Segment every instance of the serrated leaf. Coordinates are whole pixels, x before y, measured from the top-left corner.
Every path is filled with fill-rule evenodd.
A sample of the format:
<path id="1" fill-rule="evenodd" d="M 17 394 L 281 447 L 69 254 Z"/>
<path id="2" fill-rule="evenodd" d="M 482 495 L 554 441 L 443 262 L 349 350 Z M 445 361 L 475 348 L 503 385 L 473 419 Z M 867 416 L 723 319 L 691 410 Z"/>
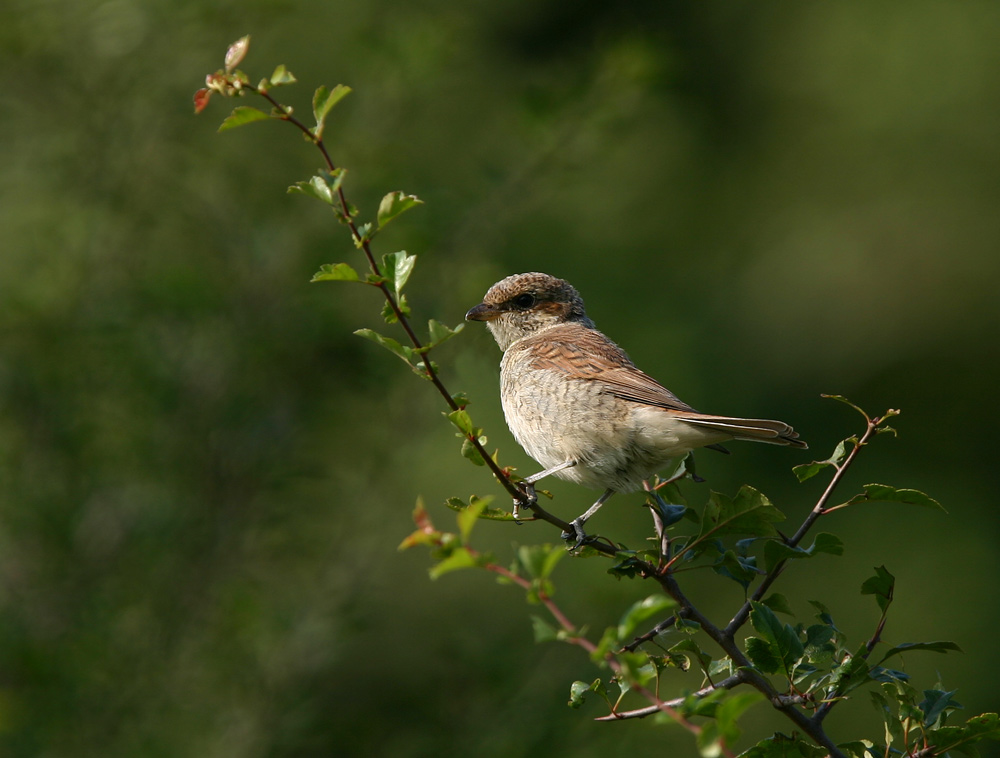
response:
<path id="1" fill-rule="evenodd" d="M 892 600 L 893 596 L 895 577 L 883 566 L 875 567 L 876 575 L 866 580 L 863 584 L 861 590 L 861 594 L 872 594 L 876 596 L 876 600 L 881 610 L 885 613 Z"/>
<path id="2" fill-rule="evenodd" d="M 885 655 L 878 661 L 879 666 L 891 657 L 895 655 L 913 651 L 929 651 L 942 653 L 946 653 L 952 651 L 962 652 L 960 646 L 953 642 L 947 641 L 931 641 L 933 642 L 909 643 L 902 643 L 895 646 L 885 653 Z"/>
<path id="3" fill-rule="evenodd" d="M 782 668 L 782 660 L 773 644 L 761 638 L 750 636 L 744 642 L 747 656 L 755 668 L 766 674 L 775 674 Z"/>
<path id="4" fill-rule="evenodd" d="M 299 181 L 287 188 L 288 193 L 301 193 L 335 207 L 336 202 L 335 192 L 343 176 L 343 170 L 333 177 L 333 183 L 324 176 L 317 175 L 312 177 L 307 181 Z"/>
<path id="5" fill-rule="evenodd" d="M 312 106 L 316 125 L 312 130 L 313 135 L 318 139 L 322 137 L 325 126 L 325 120 L 331 109 L 342 99 L 351 92 L 351 88 L 338 83 L 331 91 L 324 86 L 320 86 L 314 93 Z"/>
<path id="6" fill-rule="evenodd" d="M 355 331 L 354 334 L 370 340 L 380 345 L 399 357 L 413 367 L 412 361 L 414 354 L 413 348 L 401 345 L 398 341 L 380 334 L 370 329 L 364 328 Z"/>
<path id="7" fill-rule="evenodd" d="M 736 533 L 754 536 L 770 536 L 776 533 L 773 523 L 784 520 L 785 516 L 762 493 L 747 485 L 743 485 L 732 500 L 721 493 L 713 492 L 703 514 L 698 540 L 702 541 L 709 536 L 716 537 L 723 535 Z"/>
<path id="8" fill-rule="evenodd" d="M 790 625 L 782 623 L 768 606 L 758 602 L 751 601 L 750 621 L 753 627 L 771 647 L 774 654 L 781 662 L 783 669 L 786 673 L 790 672 L 795 662 L 801 658 L 805 650 L 796 632 Z"/>
<path id="9" fill-rule="evenodd" d="M 415 266 L 417 256 L 408 254 L 405 250 L 392 253 L 385 254 L 382 259 L 383 266 L 382 271 L 398 299 Z"/>
<path id="10" fill-rule="evenodd" d="M 756 566 L 756 558 L 752 556 L 747 557 L 741 556 L 732 550 L 726 550 L 723 554 L 712 566 L 713 571 L 734 581 L 746 589 L 753 580 L 761 573 Z"/>
<path id="11" fill-rule="evenodd" d="M 764 555 L 765 571 L 769 573 L 773 571 L 780 562 L 791 559 L 802 559 L 812 557 L 821 553 L 836 555 L 843 555 L 843 542 L 833 534 L 827 533 L 819 533 L 808 548 L 794 547 L 790 546 L 779 540 L 770 540 L 765 544 Z"/>
<path id="12" fill-rule="evenodd" d="M 338 263 L 336 264 L 325 264 L 321 265 L 320 270 L 312 277 L 311 282 L 332 281 L 347 281 L 356 282 L 360 281 L 360 276 L 352 267 L 345 263 Z"/>
<path id="13" fill-rule="evenodd" d="M 623 642 L 632 637 L 636 628 L 639 624 L 653 616 L 659 615 L 668 610 L 677 606 L 676 602 L 664 595 L 652 595 L 632 604 L 621 618 L 618 625 L 618 639 Z"/>
<path id="14" fill-rule="evenodd" d="M 434 319 L 429 319 L 428 325 L 429 341 L 426 347 L 430 348 L 437 346 L 456 335 L 464 328 L 464 324 L 459 324 L 453 329 L 450 328 Z"/>
<path id="15" fill-rule="evenodd" d="M 926 732 L 925 736 L 935 755 L 940 755 L 948 751 L 957 749 L 968 754 L 975 743 L 985 739 L 1000 740 L 1000 716 L 995 713 L 985 713 L 978 716 L 971 718 L 962 726 L 947 726 Z"/>
<path id="16" fill-rule="evenodd" d="M 270 118 L 268 114 L 256 108 L 249 106 L 237 106 L 227 118 L 222 123 L 218 129 L 218 133 L 247 124 L 263 120 L 267 120 Z"/>
<path id="17" fill-rule="evenodd" d="M 803 482 L 814 476 L 823 469 L 830 466 L 838 467 L 846 455 L 845 451 L 847 440 L 843 440 L 839 442 L 831 456 L 827 459 L 822 461 L 814 461 L 810 463 L 794 466 L 792 470 L 799 482 Z"/>
<path id="18" fill-rule="evenodd" d="M 826 749 L 814 744 L 807 742 L 796 733 L 791 736 L 787 736 L 779 732 L 761 741 L 746 751 L 740 754 L 740 758 L 822 758 L 829 753 Z"/>
<path id="19" fill-rule="evenodd" d="M 227 73 L 231 73 L 240 63 L 244 58 L 248 50 L 250 39 L 250 35 L 245 35 L 229 46 L 225 55 L 224 62 L 225 69 Z"/>
<path id="20" fill-rule="evenodd" d="M 924 698 L 918 707 L 923 715 L 923 721 L 926 726 L 933 727 L 946 711 L 964 708 L 961 704 L 954 700 L 953 695 L 958 691 L 923 690 Z"/>
<path id="21" fill-rule="evenodd" d="M 404 212 L 417 205 L 424 202 L 414 195 L 407 195 L 399 191 L 387 193 L 383 198 L 380 203 L 377 214 L 377 223 L 380 230 L 392 220 Z"/>
<path id="22" fill-rule="evenodd" d="M 762 603 L 768 607 L 773 611 L 777 613 L 782 613 L 790 616 L 794 616 L 787 599 L 783 594 L 777 593 L 773 593 L 762 600 Z"/>
<path id="23" fill-rule="evenodd" d="M 270 78 L 271 86 L 278 86 L 295 83 L 297 80 L 293 74 L 289 71 L 287 69 L 284 64 L 279 64 Z"/>
<path id="24" fill-rule="evenodd" d="M 864 658 L 867 649 L 863 644 L 854 655 L 848 657 L 832 670 L 829 683 L 838 696 L 842 696 L 871 680 L 868 665 Z"/>
<path id="25" fill-rule="evenodd" d="M 485 507 L 479 515 L 479 518 L 488 520 L 509 521 L 513 521 L 513 516 L 509 511 L 499 508 L 495 508 Z M 461 511 L 469 507 L 461 498 L 455 497 L 451 497 L 446 500 L 445 505 L 449 508 L 455 511 Z M 470 499 L 471 504 L 481 499 L 474 495 Z"/>
<path id="26" fill-rule="evenodd" d="M 864 492 L 858 494 L 845 503 L 838 507 L 843 507 L 863 502 L 895 502 L 932 508 L 947 512 L 939 502 L 922 492 L 914 489 L 900 489 L 882 484 L 872 483 L 864 485 Z"/>

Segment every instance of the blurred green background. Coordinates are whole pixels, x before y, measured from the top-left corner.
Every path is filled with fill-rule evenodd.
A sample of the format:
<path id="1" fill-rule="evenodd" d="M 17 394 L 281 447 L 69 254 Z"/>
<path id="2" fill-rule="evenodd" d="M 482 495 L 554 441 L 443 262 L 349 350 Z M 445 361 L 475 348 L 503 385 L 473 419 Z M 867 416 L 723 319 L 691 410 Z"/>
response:
<path id="1" fill-rule="evenodd" d="M 388 354 L 350 332 L 380 325 L 376 293 L 361 287 L 308 284 L 320 263 L 358 260 L 343 230 L 320 205 L 284 191 L 316 170 L 317 157 L 288 127 L 267 123 L 215 135 L 232 102 L 217 101 L 195 119 L 190 97 L 236 37 L 254 35 L 245 68 L 254 81 L 284 62 L 302 83 L 280 94 L 306 114 L 313 87 L 346 83 L 356 91 L 335 110 L 327 135 L 335 159 L 349 168 L 348 195 L 371 217 L 382 193 L 400 188 L 427 201 L 376 240 L 380 253 L 403 248 L 420 256 L 409 294 L 417 315 L 455 325 L 492 282 L 512 272 L 542 270 L 570 279 L 586 297 L 592 317 L 646 369 L 698 409 L 790 421 L 813 446 L 809 453 L 743 444 L 729 457 L 702 454 L 694 500 L 751 482 L 799 522 L 823 485 L 795 483 L 790 466 L 827 455 L 836 441 L 857 431 L 859 418 L 819 393 L 843 393 L 874 413 L 898 406 L 900 440 L 883 439 L 860 460 L 847 489 L 872 480 L 922 489 L 941 500 L 950 514 L 887 506 L 845 510 L 821 525 L 847 542 L 847 553 L 800 566 L 777 584 L 805 620 L 819 598 L 858 644 L 872 632 L 878 610 L 857 589 L 880 563 L 898 576 L 887 641 L 956 640 L 966 653 L 906 659 L 918 686 L 956 688 L 968 716 L 995 709 L 1000 521 L 995 514 L 1000 238 L 1000 5 L 990 2 L 710 3 L 396 0 L 280 1 L 10 0 L 0 12 L 0 484 L 0 749 L 9 756 L 605 756 L 647 750 L 696 755 L 685 732 L 651 723 L 593 724 L 599 705 L 567 709 L 569 683 L 599 674 L 575 648 L 534 644 L 522 594 L 474 571 L 428 580 L 426 552 L 397 553 L 419 494 L 442 527 L 453 523 L 446 496 L 502 493 L 486 474 L 463 460 L 438 398 Z M 438 352 L 448 387 L 472 394 L 471 410 L 507 463 L 535 470 L 504 429 L 496 392 L 498 350 L 479 324 Z M 556 577 L 564 610 L 596 633 L 651 586 L 607 578 L 602 560 L 563 560 Z M 594 520 L 594 529 L 634 546 L 649 532 L 636 495 L 616 499 Z M 507 562 L 516 543 L 556 540 L 548 526 L 479 525 L 477 539 Z M 827 720 L 835 740 L 882 736 L 865 694 Z M 740 603 L 737 586 L 714 576 L 690 577 L 689 591 L 720 622 Z M 553 510 L 570 518 L 590 502 L 591 492 L 556 482 Z M 745 744 L 787 724 L 757 705 Z"/>

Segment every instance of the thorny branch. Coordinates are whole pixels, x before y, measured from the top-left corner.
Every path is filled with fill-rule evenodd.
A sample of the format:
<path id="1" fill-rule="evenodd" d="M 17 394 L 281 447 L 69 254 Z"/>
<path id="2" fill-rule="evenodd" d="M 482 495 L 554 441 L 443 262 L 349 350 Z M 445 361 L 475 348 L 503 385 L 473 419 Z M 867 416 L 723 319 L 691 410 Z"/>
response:
<path id="1" fill-rule="evenodd" d="M 547 521 L 564 531 L 572 531 L 570 524 L 545 510 L 505 472 L 483 446 L 475 434 L 467 434 L 466 438 L 479 454 L 496 479 L 519 507 L 529 509 L 536 519 Z M 395 295 L 384 280 L 380 280 L 377 285 L 396 319 L 403 329 L 412 345 L 422 356 L 422 370 L 453 412 L 462 407 L 455 400 L 453 395 L 445 386 L 429 358 L 430 349 L 424 346 L 396 299 Z M 335 172 L 337 168 L 321 136 L 314 134 L 312 130 L 292 114 L 291 109 L 277 101 L 269 92 L 248 84 L 243 84 L 243 88 L 259 95 L 272 105 L 278 118 L 293 125 L 318 149 L 329 172 Z M 350 212 L 350 207 L 342 186 L 337 186 L 336 191 L 340 209 L 339 216 L 348 227 L 355 242 L 363 252 L 372 273 L 381 278 L 382 273 L 373 253 L 368 239 L 361 234 Z M 608 555 L 615 555 L 614 547 L 595 542 L 593 548 Z"/>

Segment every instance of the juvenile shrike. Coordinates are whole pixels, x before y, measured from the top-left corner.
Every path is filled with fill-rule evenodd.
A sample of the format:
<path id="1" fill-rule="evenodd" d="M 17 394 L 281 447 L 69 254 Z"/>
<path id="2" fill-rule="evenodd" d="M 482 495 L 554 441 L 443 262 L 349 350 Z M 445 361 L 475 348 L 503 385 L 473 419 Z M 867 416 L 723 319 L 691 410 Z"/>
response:
<path id="1" fill-rule="evenodd" d="M 562 535 L 580 545 L 587 539 L 582 526 L 613 493 L 640 490 L 644 481 L 673 460 L 699 447 L 718 447 L 721 442 L 736 439 L 807 448 L 792 427 L 780 421 L 711 415 L 696 411 L 637 368 L 619 346 L 599 331 L 587 316 L 579 293 L 568 282 L 543 273 L 526 273 L 509 276 L 490 287 L 481 303 L 467 312 L 466 320 L 484 321 L 504 353 L 501 363 L 501 399 L 506 421 L 516 440 L 544 470 L 523 480 L 529 485 L 550 474 L 604 492 L 591 508 L 571 522 L 575 533 Z"/>

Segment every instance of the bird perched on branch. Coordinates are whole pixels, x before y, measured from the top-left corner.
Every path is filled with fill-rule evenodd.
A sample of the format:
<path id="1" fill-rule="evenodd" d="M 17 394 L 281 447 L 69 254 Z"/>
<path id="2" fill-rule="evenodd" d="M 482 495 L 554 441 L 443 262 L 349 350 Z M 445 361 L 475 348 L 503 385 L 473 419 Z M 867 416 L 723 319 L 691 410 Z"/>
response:
<path id="1" fill-rule="evenodd" d="M 727 452 L 719 443 L 735 439 L 806 448 L 792 427 L 780 421 L 712 415 L 698 412 L 635 366 L 623 350 L 594 326 L 576 289 L 564 280 L 538 272 L 512 275 L 491 286 L 481 303 L 467 312 L 466 320 L 484 321 L 504 354 L 501 363 L 501 399 L 506 421 L 517 442 L 545 469 L 523 480 L 532 493 L 533 483 L 549 475 L 604 491 L 592 507 L 571 522 L 573 533 L 564 533 L 564 539 L 574 539 L 577 548 L 587 540 L 583 526 L 613 493 L 634 491 L 671 460 L 685 456 L 695 448 L 710 447 Z"/>

